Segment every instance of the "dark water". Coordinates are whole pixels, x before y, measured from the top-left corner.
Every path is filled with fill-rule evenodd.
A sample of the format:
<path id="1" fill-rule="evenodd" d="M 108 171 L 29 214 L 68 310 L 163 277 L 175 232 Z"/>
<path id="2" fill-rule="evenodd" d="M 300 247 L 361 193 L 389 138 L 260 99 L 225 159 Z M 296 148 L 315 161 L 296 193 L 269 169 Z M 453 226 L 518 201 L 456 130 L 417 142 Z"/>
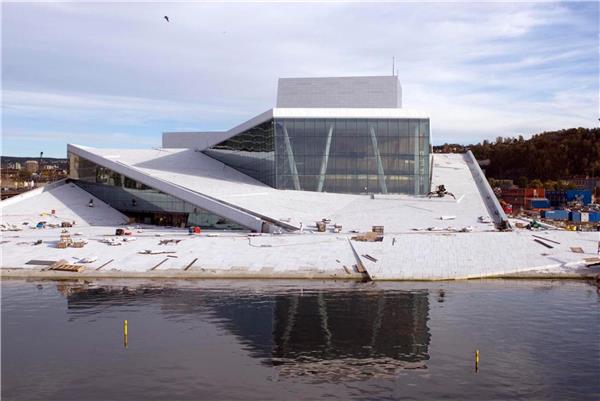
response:
<path id="1" fill-rule="evenodd" d="M 593 286 L 582 282 L 536 281 L 487 281 L 448 283 L 366 283 L 223 281 L 171 282 L 98 281 L 94 282 L 40 282 L 2 281 L 2 400 L 163 400 L 196 399 L 219 400 L 350 399 L 373 400 L 451 399 L 600 400 L 600 295 Z M 128 319 L 128 345 L 124 347 L 123 320 Z M 474 352 L 480 349 L 479 372 L 474 369 Z"/>

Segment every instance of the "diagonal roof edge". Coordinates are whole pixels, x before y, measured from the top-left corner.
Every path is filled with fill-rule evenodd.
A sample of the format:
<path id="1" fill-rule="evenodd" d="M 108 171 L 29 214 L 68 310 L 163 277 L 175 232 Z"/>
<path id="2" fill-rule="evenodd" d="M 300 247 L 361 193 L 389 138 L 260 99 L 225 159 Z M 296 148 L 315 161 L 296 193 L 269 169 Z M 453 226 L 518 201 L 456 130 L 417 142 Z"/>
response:
<path id="1" fill-rule="evenodd" d="M 254 215 L 222 201 L 150 175 L 134 167 L 121 162 L 100 156 L 92 151 L 93 148 L 71 144 L 67 144 L 68 151 L 124 175 L 151 187 L 169 194 L 215 214 L 229 219 L 241 225 L 258 232 L 262 230 L 262 219 Z"/>

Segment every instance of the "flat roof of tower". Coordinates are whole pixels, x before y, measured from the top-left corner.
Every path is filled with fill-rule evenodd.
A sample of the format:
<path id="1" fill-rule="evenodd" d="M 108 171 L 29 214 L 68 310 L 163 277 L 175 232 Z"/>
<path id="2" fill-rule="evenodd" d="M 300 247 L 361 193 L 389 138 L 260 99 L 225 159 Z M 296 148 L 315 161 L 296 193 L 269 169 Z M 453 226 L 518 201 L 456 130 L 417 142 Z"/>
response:
<path id="1" fill-rule="evenodd" d="M 287 108 L 402 108 L 402 92 L 400 83 L 397 76 L 356 76 L 354 77 L 324 77 L 282 78 L 278 79 L 277 107 Z"/>

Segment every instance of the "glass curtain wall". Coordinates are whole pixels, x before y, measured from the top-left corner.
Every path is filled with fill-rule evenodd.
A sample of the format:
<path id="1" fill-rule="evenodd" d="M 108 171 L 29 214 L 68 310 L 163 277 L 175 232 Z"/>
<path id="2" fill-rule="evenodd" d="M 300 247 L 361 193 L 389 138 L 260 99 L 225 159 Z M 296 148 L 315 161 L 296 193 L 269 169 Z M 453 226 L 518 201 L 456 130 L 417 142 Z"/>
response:
<path id="1" fill-rule="evenodd" d="M 307 119 L 277 119 L 266 122 L 219 144 L 204 152 L 212 157 L 266 184 L 279 189 L 287 189 L 344 193 L 395 193 L 426 194 L 430 189 L 430 131 L 428 119 Z"/>
<path id="2" fill-rule="evenodd" d="M 135 180 L 92 162 L 69 152 L 70 172 L 70 177 L 80 187 L 136 221 L 140 223 L 170 226 L 198 226 L 206 228 L 223 229 L 245 229 L 237 224 L 175 197 L 145 185 Z"/>
<path id="3" fill-rule="evenodd" d="M 346 193 L 399 193 L 422 194 L 429 191 L 429 121 L 425 119 L 421 120 L 397 119 L 277 119 L 275 123 L 276 149 L 277 188 Z"/>
<path id="4" fill-rule="evenodd" d="M 205 150 L 204 153 L 249 176 L 272 187 L 276 187 L 275 164 L 275 152 L 273 126 L 273 119 L 254 127 L 229 139 L 218 144 L 209 149 Z"/>

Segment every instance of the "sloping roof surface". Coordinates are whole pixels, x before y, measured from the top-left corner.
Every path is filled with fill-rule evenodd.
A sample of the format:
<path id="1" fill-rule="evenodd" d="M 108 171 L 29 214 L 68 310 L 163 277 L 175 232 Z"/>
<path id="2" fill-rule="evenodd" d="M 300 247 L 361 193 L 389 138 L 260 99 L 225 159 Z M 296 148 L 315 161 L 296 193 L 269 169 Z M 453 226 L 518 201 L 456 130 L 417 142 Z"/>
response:
<path id="1" fill-rule="evenodd" d="M 104 159 L 118 162 L 123 169 L 121 174 L 127 174 L 127 170 L 132 170 L 160 180 L 174 189 L 184 188 L 259 215 L 266 216 L 274 220 L 285 219 L 295 227 L 314 225 L 315 221 L 326 218 L 343 225 L 345 231 L 353 229 L 360 231 L 370 230 L 372 225 L 384 225 L 386 232 L 404 232 L 418 229 L 454 227 L 460 229 L 471 225 L 475 231 L 493 230 L 492 224 L 478 222 L 478 216 L 489 216 L 488 212 L 463 155 L 459 154 L 435 154 L 432 181 L 433 186 L 444 184 L 449 191 L 455 194 L 456 200 L 449 197 L 429 199 L 421 196 L 403 195 L 376 195 L 374 200 L 367 195 L 338 194 L 274 189 L 247 176 L 202 153 L 184 149 L 147 149 L 137 150 L 88 148 L 69 145 L 73 150 L 82 149 Z M 453 216 L 452 220 L 441 220 L 442 216 Z"/>

